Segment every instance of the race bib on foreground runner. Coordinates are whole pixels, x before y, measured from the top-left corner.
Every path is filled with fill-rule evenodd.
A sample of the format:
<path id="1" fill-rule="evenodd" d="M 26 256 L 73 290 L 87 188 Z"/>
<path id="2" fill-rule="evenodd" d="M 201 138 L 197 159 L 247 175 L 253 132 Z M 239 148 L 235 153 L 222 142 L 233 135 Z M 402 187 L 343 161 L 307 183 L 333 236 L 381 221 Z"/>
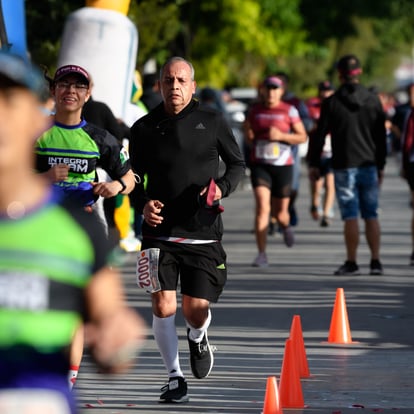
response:
<path id="1" fill-rule="evenodd" d="M 158 268 L 160 248 L 151 248 L 138 252 L 136 269 L 137 283 L 138 287 L 142 288 L 148 293 L 153 293 L 157 292 L 161 290 L 158 274 Z"/>

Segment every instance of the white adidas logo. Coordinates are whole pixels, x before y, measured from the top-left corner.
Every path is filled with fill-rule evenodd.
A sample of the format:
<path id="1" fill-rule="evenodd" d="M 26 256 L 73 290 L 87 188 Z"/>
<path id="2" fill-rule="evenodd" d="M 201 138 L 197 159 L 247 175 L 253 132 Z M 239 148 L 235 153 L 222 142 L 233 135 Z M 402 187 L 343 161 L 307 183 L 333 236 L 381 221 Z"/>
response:
<path id="1" fill-rule="evenodd" d="M 196 125 L 195 129 L 206 129 L 206 128 L 201 122 L 197 125 Z"/>

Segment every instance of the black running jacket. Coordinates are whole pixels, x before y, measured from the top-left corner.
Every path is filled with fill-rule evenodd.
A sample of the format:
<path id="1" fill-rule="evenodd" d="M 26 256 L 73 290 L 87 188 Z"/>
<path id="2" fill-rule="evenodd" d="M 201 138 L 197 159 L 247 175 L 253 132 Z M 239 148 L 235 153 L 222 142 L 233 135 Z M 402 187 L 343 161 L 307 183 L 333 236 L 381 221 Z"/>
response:
<path id="1" fill-rule="evenodd" d="M 225 197 L 235 190 L 244 172 L 245 164 L 238 145 L 230 128 L 220 112 L 199 105 L 198 101 L 193 100 L 176 116 L 167 116 L 162 103 L 145 116 L 139 119 L 131 128 L 130 153 L 132 169 L 141 177 L 147 179 L 145 184 L 137 185 L 132 195 L 132 205 L 141 212 L 147 200 L 160 200 L 164 205 L 161 214 L 164 218 L 163 223 L 155 228 L 149 226 L 144 222 L 142 230 L 144 237 L 180 237 L 201 240 L 221 240 L 223 229 L 221 215 L 215 210 L 207 210 L 199 200 L 199 194 L 202 188 L 209 183 L 210 178 L 214 179 Z M 225 167 L 219 175 L 220 159 Z"/>

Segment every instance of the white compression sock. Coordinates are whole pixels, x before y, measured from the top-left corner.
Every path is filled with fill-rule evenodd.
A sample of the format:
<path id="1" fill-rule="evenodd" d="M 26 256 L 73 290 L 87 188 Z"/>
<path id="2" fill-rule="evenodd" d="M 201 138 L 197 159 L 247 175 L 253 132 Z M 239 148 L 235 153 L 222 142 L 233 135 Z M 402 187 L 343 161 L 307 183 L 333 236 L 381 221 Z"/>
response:
<path id="1" fill-rule="evenodd" d="M 178 376 L 184 377 L 183 373 L 180 367 L 178 348 L 178 339 L 175 324 L 175 314 L 166 318 L 160 318 L 154 315 L 153 316 L 153 333 L 157 344 L 170 378 Z"/>
<path id="2" fill-rule="evenodd" d="M 186 325 L 190 330 L 189 334 L 189 338 L 193 341 L 197 343 L 200 343 L 205 333 L 210 325 L 211 321 L 212 318 L 210 309 L 209 308 L 207 318 L 203 325 L 199 328 L 197 328 L 197 329 L 193 327 L 186 321 Z"/>

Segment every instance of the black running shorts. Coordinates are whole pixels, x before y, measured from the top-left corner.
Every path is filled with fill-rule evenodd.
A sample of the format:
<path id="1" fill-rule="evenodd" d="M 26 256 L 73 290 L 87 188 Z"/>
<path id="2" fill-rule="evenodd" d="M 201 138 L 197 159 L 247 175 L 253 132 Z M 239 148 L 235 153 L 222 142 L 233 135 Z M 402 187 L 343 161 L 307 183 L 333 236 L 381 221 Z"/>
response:
<path id="1" fill-rule="evenodd" d="M 181 293 L 191 297 L 201 298 L 213 302 L 217 302 L 222 292 L 227 279 L 227 273 L 226 254 L 220 242 L 209 243 L 205 244 L 189 244 L 164 241 L 153 239 L 143 238 L 142 249 L 155 248 L 160 248 L 159 265 L 159 278 L 162 290 L 176 290 L 179 282 L 180 282 Z"/>
<path id="2" fill-rule="evenodd" d="M 293 174 L 293 165 L 281 166 L 276 166 L 264 164 L 256 164 L 251 166 L 251 181 L 253 188 L 260 186 L 264 186 L 270 189 L 272 197 L 281 198 L 290 197 L 291 193 Z"/>

